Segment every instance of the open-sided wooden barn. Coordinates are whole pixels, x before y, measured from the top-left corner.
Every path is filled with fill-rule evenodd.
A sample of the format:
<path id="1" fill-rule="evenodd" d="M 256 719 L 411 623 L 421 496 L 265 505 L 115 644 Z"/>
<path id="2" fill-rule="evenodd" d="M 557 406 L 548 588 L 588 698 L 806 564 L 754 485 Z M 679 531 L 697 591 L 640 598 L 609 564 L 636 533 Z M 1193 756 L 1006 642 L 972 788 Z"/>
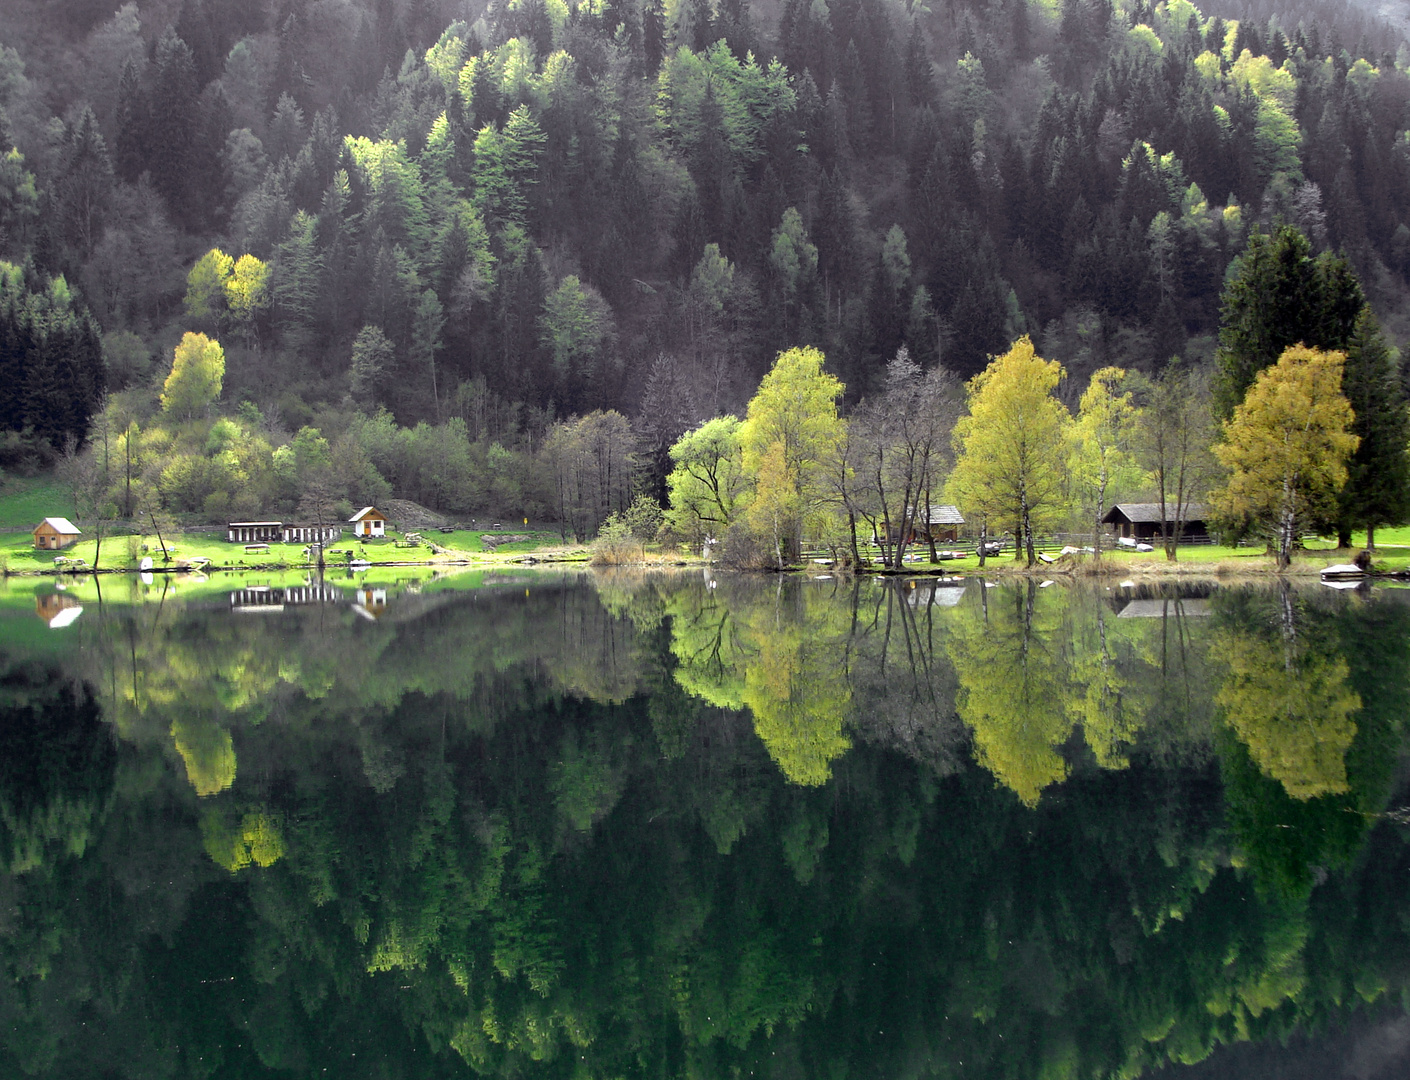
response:
<path id="1" fill-rule="evenodd" d="M 282 538 L 283 523 L 278 521 L 248 521 L 244 522 L 230 522 L 227 526 L 227 542 L 246 544 L 280 542 Z"/>

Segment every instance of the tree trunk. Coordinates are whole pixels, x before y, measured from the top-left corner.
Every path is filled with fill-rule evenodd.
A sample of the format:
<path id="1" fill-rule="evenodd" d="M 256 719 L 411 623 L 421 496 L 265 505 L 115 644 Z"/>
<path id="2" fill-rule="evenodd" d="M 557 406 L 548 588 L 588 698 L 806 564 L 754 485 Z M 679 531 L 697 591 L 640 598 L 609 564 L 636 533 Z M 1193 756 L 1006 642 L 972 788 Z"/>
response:
<path id="1" fill-rule="evenodd" d="M 1372 523 L 1367 525 L 1367 538 L 1365 548 L 1366 552 L 1374 552 L 1375 548 L 1374 543 L 1374 535 L 1375 525 Z"/>
<path id="2" fill-rule="evenodd" d="M 1023 524 L 1027 562 L 1027 566 L 1031 568 L 1036 560 L 1034 540 L 1031 523 L 1030 510 L 1025 496 L 1022 504 Z"/>

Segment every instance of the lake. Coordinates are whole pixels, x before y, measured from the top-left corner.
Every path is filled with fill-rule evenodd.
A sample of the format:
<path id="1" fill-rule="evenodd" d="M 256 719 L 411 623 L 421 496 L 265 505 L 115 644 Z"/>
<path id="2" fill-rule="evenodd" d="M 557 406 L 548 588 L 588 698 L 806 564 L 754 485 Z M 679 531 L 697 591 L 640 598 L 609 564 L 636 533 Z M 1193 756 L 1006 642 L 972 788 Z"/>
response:
<path id="1" fill-rule="evenodd" d="M 0 1067 L 3 1076 L 136 1078 L 761 1077 L 1136 1078 L 1403 1077 L 1410 1068 L 1410 779 L 1410 590 L 1291 587 L 1112 586 L 940 579 L 525 573 L 452 577 L 10 579 L 0 585 Z"/>

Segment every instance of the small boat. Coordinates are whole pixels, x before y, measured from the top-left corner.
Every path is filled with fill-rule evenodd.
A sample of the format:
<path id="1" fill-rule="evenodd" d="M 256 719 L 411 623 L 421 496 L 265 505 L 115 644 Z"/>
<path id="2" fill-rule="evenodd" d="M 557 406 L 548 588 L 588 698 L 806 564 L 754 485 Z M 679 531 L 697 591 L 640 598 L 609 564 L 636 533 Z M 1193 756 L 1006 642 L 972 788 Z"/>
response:
<path id="1" fill-rule="evenodd" d="M 1319 572 L 1323 581 L 1350 581 L 1359 580 L 1365 577 L 1365 571 L 1360 567 L 1352 563 L 1336 564 L 1324 568 Z"/>

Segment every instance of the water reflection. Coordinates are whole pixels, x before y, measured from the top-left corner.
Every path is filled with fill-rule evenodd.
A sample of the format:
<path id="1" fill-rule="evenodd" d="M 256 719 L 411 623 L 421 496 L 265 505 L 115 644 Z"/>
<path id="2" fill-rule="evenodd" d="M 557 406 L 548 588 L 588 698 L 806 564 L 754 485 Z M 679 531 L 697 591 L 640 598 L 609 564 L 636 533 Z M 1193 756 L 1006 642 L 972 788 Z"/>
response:
<path id="1" fill-rule="evenodd" d="M 10 977 L 0 985 L 6 1075 L 225 1076 L 625 1075 L 774 1076 L 837 1072 L 997 1077 L 1126 1076 L 1207 1056 L 1218 1044 L 1279 1037 L 1359 1002 L 1397 1002 L 1410 985 L 1410 920 L 1399 761 L 1410 689 L 1410 607 L 1393 596 L 1246 589 L 1181 593 L 953 582 L 672 578 L 619 573 L 586 580 L 530 576 L 463 591 L 441 582 L 241 583 L 238 604 L 218 582 L 69 590 L 85 617 L 57 635 L 35 620 L 36 594 L 0 602 L 0 953 Z"/>

